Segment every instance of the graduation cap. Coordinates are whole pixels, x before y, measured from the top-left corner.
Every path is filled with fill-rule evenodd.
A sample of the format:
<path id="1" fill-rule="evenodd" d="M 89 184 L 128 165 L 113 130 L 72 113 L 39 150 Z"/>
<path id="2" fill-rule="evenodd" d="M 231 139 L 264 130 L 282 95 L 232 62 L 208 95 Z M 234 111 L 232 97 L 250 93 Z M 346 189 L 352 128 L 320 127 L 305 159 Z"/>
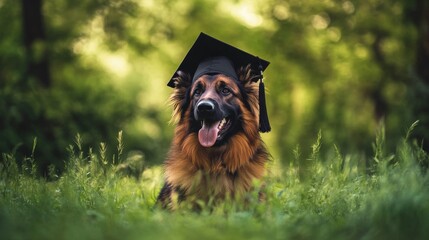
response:
<path id="1" fill-rule="evenodd" d="M 259 92 L 260 125 L 258 129 L 262 132 L 269 132 L 271 129 L 268 118 L 265 100 L 265 90 L 263 80 L 263 71 L 268 67 L 269 62 L 258 57 L 250 54 L 201 32 L 197 39 L 170 80 L 167 85 L 173 88 L 175 87 L 175 79 L 178 71 L 186 72 L 192 76 L 193 81 L 205 74 L 224 74 L 238 81 L 238 78 L 235 69 L 241 67 L 245 67 L 250 64 L 251 68 L 261 73 Z"/>

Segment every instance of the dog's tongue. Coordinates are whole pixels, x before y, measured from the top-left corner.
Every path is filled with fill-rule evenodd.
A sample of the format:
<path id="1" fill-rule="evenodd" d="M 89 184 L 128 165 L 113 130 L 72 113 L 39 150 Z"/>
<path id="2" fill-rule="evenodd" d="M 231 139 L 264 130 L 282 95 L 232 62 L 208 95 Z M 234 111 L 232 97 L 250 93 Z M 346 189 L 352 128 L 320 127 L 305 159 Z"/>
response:
<path id="1" fill-rule="evenodd" d="M 215 122 L 210 125 L 209 125 L 204 121 L 203 120 L 203 125 L 201 129 L 199 130 L 198 137 L 200 144 L 204 147 L 210 147 L 214 145 L 217 139 L 218 135 L 219 129 L 218 130 L 219 121 Z"/>

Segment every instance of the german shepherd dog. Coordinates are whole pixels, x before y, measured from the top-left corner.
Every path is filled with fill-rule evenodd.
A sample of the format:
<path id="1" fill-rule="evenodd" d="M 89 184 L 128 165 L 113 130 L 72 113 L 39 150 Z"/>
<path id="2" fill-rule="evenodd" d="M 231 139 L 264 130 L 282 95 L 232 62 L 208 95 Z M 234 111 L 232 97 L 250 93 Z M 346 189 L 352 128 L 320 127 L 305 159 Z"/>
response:
<path id="1" fill-rule="evenodd" d="M 237 70 L 238 81 L 222 74 L 201 76 L 193 82 L 189 75 L 180 71 L 175 79 L 176 87 L 170 99 L 174 108 L 173 119 L 176 125 L 174 138 L 165 163 L 165 184 L 161 190 L 157 200 L 163 208 L 171 208 L 179 202 L 186 200 L 195 203 L 200 200 L 204 202 L 224 200 L 225 198 L 236 199 L 252 189 L 252 180 L 263 178 L 269 154 L 259 134 L 259 117 L 258 86 L 256 81 L 261 77 L 249 66 Z"/>

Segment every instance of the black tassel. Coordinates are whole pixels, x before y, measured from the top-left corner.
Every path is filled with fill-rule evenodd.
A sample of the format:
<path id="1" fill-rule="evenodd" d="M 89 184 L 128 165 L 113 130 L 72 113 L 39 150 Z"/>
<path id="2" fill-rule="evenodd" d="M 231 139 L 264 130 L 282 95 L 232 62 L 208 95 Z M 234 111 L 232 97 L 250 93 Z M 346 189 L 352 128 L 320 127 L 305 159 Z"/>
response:
<path id="1" fill-rule="evenodd" d="M 266 104 L 265 93 L 265 88 L 263 80 L 263 77 L 262 66 L 260 66 L 261 74 L 261 76 L 259 86 L 259 112 L 260 110 L 259 117 L 259 128 L 260 132 L 264 132 L 263 133 L 271 131 L 271 127 L 269 122 Z"/>

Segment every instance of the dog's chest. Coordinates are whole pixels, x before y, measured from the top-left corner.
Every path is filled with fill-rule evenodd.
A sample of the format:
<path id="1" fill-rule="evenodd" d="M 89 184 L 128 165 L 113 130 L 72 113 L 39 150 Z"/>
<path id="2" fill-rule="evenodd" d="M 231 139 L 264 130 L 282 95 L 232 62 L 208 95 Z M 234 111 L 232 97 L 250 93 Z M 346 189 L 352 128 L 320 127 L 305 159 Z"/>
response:
<path id="1" fill-rule="evenodd" d="M 211 198 L 209 197 L 219 198 L 232 197 L 247 190 L 243 183 L 243 179 L 241 179 L 238 172 L 231 174 L 224 170 L 210 173 L 208 173 L 202 170 L 198 170 L 191 176 L 192 180 L 186 183 L 185 188 L 186 195 L 193 196 L 200 198 Z"/>

